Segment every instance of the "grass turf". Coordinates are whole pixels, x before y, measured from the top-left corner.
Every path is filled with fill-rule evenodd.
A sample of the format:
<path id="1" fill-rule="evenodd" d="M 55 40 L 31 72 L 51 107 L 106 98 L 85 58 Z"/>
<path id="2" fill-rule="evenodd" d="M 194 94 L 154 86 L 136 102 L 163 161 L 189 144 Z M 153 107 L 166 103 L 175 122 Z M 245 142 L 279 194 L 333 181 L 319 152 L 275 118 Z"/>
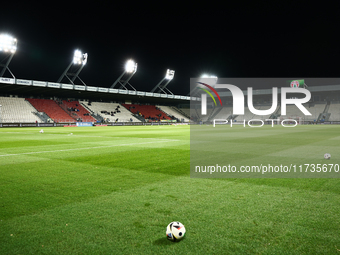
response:
<path id="1" fill-rule="evenodd" d="M 190 143 L 189 126 L 150 126 L 146 127 L 110 127 L 46 128 L 44 134 L 40 134 L 38 128 L 0 129 L 0 254 L 320 254 L 338 254 L 340 249 L 339 225 L 340 221 L 339 214 L 340 188 L 338 179 L 206 179 L 190 178 Z M 258 163 L 269 153 L 288 157 L 288 147 L 284 150 L 275 144 L 289 145 L 293 153 L 300 149 L 331 145 L 333 149 L 331 162 L 338 163 L 337 158 L 339 135 L 337 126 L 301 126 L 285 140 L 279 128 L 266 139 L 266 134 L 272 129 L 234 129 L 231 142 L 238 162 Z M 181 221 L 187 229 L 186 237 L 180 243 L 173 243 L 165 239 L 166 225 L 172 221 Z M 259 144 L 266 145 L 271 144 L 270 150 L 261 152 L 257 149 Z M 285 144 L 290 137 L 299 140 L 294 143 Z M 279 143 L 274 143 L 272 139 L 278 139 Z M 244 137 L 252 137 L 248 142 Z M 249 155 L 242 158 L 242 153 Z"/>

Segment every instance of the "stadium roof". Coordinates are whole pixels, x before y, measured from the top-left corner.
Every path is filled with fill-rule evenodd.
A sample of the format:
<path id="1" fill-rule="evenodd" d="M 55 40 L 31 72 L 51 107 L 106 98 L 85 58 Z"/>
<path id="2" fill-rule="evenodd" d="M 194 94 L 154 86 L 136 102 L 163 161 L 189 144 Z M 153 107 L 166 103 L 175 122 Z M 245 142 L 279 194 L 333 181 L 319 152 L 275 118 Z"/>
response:
<path id="1" fill-rule="evenodd" d="M 199 98 L 180 95 L 176 95 L 160 93 L 155 93 L 140 91 L 89 86 L 67 84 L 61 83 L 42 81 L 29 80 L 0 77 L 0 93 L 4 95 L 17 95 L 23 97 L 39 97 L 46 98 L 50 97 L 65 98 L 85 99 L 97 101 L 130 101 L 142 103 L 162 103 L 166 104 L 187 103 L 192 99 L 195 100 L 200 100 Z M 321 92 L 340 91 L 340 84 L 333 85 L 327 85 L 311 86 L 306 89 L 312 92 Z M 272 89 L 253 89 L 253 95 L 272 95 Z M 222 97 L 232 96 L 230 91 L 223 91 L 218 93 Z M 244 95 L 247 95 L 247 90 L 243 90 Z M 277 92 L 280 93 L 280 87 Z M 320 77 L 319 84 L 322 79 Z"/>
<path id="2" fill-rule="evenodd" d="M 115 89 L 100 87 L 77 85 L 68 84 L 52 82 L 18 79 L 0 77 L 0 94 L 17 95 L 23 97 L 45 97 L 43 98 L 51 97 L 66 98 L 85 99 L 101 101 L 129 101 L 144 103 L 174 103 L 189 102 L 190 97 L 180 95 L 164 94 L 130 90 L 120 89 Z"/>

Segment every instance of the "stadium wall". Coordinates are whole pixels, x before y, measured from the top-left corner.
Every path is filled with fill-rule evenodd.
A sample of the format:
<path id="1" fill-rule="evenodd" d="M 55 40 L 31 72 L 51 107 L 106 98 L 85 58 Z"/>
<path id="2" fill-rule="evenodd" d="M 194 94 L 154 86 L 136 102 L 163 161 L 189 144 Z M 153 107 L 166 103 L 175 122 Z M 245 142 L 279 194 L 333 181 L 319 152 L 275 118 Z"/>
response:
<path id="1" fill-rule="evenodd" d="M 0 128 L 13 128 L 38 127 L 77 127 L 76 123 L 0 123 Z M 154 126 L 169 125 L 188 125 L 193 123 L 182 123 L 162 122 L 118 122 L 116 123 L 96 124 L 92 125 L 95 127 L 96 126 L 151 126 L 156 125 Z"/>

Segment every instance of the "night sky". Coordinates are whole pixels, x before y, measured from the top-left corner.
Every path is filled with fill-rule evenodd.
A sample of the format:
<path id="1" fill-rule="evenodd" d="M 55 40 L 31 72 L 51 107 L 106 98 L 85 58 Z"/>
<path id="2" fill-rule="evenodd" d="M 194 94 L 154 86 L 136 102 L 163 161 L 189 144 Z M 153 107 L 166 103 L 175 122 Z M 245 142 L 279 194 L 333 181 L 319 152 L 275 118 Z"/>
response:
<path id="1" fill-rule="evenodd" d="M 28 2 L 2 5 L 0 13 L 0 31 L 9 33 L 18 39 L 18 49 L 10 65 L 11 70 L 17 78 L 50 81 L 56 81 L 71 61 L 75 48 L 89 54 L 88 62 L 79 76 L 88 86 L 110 87 L 123 71 L 125 61 L 132 57 L 138 64 L 138 70 L 130 82 L 137 90 L 150 91 L 164 76 L 167 68 L 175 70 L 175 79 L 167 86 L 174 94 L 189 94 L 189 80 L 204 73 L 209 73 L 222 77 L 338 77 L 340 64 L 339 33 L 339 7 L 334 5 L 325 6 L 313 5 L 309 2 L 305 4 L 289 4 L 283 1 L 279 3 L 273 1 L 266 3 L 255 1 L 251 4 L 228 2 L 219 5 L 208 1 L 204 4 L 199 1 L 177 5 L 172 2 L 166 2 L 149 4 L 141 0 L 139 4 L 126 1 L 92 1 L 90 5 L 84 1 L 79 4 L 70 4 L 70 2 L 46 2 L 42 5 L 32 4 Z"/>

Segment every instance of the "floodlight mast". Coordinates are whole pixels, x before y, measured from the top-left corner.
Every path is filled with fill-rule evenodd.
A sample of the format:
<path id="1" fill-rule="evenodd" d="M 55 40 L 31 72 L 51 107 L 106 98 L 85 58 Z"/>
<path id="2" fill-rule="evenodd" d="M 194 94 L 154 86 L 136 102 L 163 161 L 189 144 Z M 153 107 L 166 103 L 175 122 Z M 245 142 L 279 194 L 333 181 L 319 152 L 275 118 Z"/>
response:
<path id="1" fill-rule="evenodd" d="M 153 93 L 157 90 L 158 93 L 163 92 L 166 94 L 170 93 L 170 94 L 174 95 L 173 94 L 170 90 L 166 88 L 167 86 L 174 77 L 175 71 L 173 70 L 167 69 L 167 71 L 165 77 L 150 91 Z M 165 82 L 163 85 L 162 83 L 165 81 Z"/>
<path id="2" fill-rule="evenodd" d="M 4 59 L 5 61 L 7 57 L 7 61 L 5 63 L 1 62 L 0 63 L 0 67 L 2 67 L 1 71 L 0 72 L 0 77 L 4 77 L 3 76 L 6 70 L 10 73 L 13 78 L 15 79 L 15 77 L 9 68 L 10 67 L 8 67 L 16 51 L 17 47 L 17 39 L 7 34 L 0 34 L 0 52 L 4 52 L 7 55 L 5 59 Z"/>
<path id="3" fill-rule="evenodd" d="M 72 85 L 76 85 L 74 83 L 77 78 L 78 78 L 85 87 L 87 86 L 82 80 L 79 76 L 80 73 L 86 64 L 87 62 L 88 55 L 87 53 L 83 54 L 80 50 L 75 50 L 72 62 L 69 65 L 62 74 L 57 81 L 58 83 L 62 81 L 64 77 L 67 78 Z M 74 72 L 69 72 L 71 68 L 72 70 L 73 68 Z M 68 77 L 71 76 L 72 78 Z"/>
<path id="4" fill-rule="evenodd" d="M 131 59 L 127 61 L 125 65 L 125 69 L 124 71 L 111 86 L 111 88 L 114 88 L 118 83 L 122 86 L 119 87 L 119 89 L 125 88 L 123 89 L 128 90 L 127 87 L 128 84 L 132 89 L 136 91 L 136 90 L 129 82 L 133 75 L 136 73 L 137 69 L 137 63 L 136 63 Z M 125 80 L 122 79 L 125 74 L 127 74 L 128 75 Z"/>

